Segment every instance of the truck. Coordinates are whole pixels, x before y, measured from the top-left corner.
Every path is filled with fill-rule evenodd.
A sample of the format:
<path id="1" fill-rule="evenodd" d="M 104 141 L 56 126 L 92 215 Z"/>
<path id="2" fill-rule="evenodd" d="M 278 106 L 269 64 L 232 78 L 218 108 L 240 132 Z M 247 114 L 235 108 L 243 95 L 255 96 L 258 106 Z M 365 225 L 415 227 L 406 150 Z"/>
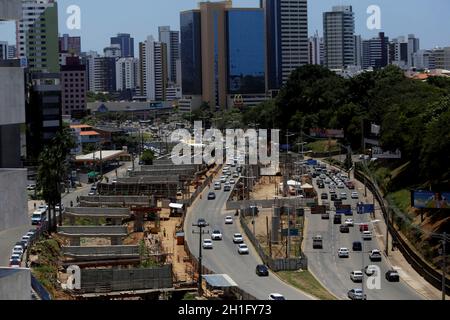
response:
<path id="1" fill-rule="evenodd" d="M 323 240 L 321 235 L 317 235 L 313 237 L 313 249 L 322 249 L 323 247 Z"/>

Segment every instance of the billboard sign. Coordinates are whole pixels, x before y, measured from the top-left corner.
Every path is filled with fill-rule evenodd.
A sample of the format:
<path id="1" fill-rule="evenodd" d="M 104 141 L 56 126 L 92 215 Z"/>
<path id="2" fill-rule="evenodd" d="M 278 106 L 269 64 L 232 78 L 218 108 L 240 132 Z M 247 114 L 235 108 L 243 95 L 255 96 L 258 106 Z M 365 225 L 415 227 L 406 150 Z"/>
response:
<path id="1" fill-rule="evenodd" d="M 411 193 L 411 206 L 415 208 L 422 209 L 450 209 L 450 192 L 440 192 L 417 190 L 413 190 Z"/>
<path id="2" fill-rule="evenodd" d="M 308 159 L 306 162 L 307 165 L 312 166 L 316 166 L 318 163 L 318 161 L 314 159 Z"/>
<path id="3" fill-rule="evenodd" d="M 344 138 L 344 130 L 340 129 L 329 129 L 315 128 L 311 128 L 310 131 L 310 136 L 314 137 L 323 138 Z"/>
<path id="4" fill-rule="evenodd" d="M 379 147 L 373 147 L 372 150 L 372 156 L 373 158 L 384 159 L 401 159 L 401 153 L 398 149 L 394 152 L 389 151 L 385 151 Z"/>
<path id="5" fill-rule="evenodd" d="M 360 214 L 374 213 L 375 212 L 375 208 L 373 204 L 358 204 L 357 209 L 357 213 Z"/>

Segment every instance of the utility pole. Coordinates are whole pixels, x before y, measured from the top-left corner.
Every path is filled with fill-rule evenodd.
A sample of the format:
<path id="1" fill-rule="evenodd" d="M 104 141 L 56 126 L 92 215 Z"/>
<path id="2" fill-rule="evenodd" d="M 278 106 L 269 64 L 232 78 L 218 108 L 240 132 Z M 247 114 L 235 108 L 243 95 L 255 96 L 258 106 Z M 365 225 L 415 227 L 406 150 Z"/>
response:
<path id="1" fill-rule="evenodd" d="M 193 234 L 199 234 L 199 246 L 198 267 L 198 295 L 200 298 L 203 294 L 202 281 L 202 235 L 204 234 L 208 234 L 209 232 L 210 231 L 206 232 L 202 229 L 209 226 L 209 224 L 205 221 L 199 220 L 196 224 L 191 225 L 199 228 L 199 232 L 195 232 L 193 229 Z"/>

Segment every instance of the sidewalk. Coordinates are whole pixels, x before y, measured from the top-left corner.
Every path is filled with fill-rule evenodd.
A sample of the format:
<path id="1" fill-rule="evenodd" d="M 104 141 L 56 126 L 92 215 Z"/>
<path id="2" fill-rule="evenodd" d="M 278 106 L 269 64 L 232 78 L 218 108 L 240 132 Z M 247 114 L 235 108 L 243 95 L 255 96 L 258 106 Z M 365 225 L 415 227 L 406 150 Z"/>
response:
<path id="1" fill-rule="evenodd" d="M 379 220 L 380 222 L 374 224 L 375 234 L 379 245 L 380 251 L 382 251 L 385 258 L 389 261 L 390 265 L 399 272 L 401 279 L 416 291 L 422 295 L 427 299 L 432 300 L 440 300 L 442 296 L 441 291 L 437 289 L 428 282 L 420 275 L 419 275 L 407 261 L 399 250 L 392 251 L 392 238 L 389 233 L 388 248 L 389 256 L 386 256 L 385 250 L 386 246 L 386 233 L 387 227 L 382 213 L 380 208 L 380 204 L 376 201 L 375 206 L 375 220 Z M 360 199 L 365 203 L 373 203 L 373 195 L 368 188 L 367 191 L 367 196 L 364 198 L 364 185 L 354 178 L 354 172 L 352 170 L 350 179 L 354 182 L 356 189 L 360 195 Z"/>

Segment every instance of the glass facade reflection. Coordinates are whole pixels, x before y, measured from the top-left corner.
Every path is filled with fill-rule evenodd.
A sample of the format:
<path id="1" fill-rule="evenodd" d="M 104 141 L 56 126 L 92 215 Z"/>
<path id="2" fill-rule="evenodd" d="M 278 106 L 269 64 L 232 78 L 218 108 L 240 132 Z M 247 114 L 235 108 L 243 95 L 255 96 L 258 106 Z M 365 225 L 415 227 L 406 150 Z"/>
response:
<path id="1" fill-rule="evenodd" d="M 228 94 L 240 94 L 261 93 L 265 93 L 265 58 L 264 15 L 263 9 L 256 8 L 254 9 L 230 9 L 227 13 L 227 42 L 228 46 L 227 50 L 228 70 Z"/>
<path id="2" fill-rule="evenodd" d="M 198 95 L 202 94 L 202 68 L 201 45 L 201 16 L 199 11 L 186 11 L 181 13 L 180 17 L 181 51 L 182 80 L 183 95 Z"/>

